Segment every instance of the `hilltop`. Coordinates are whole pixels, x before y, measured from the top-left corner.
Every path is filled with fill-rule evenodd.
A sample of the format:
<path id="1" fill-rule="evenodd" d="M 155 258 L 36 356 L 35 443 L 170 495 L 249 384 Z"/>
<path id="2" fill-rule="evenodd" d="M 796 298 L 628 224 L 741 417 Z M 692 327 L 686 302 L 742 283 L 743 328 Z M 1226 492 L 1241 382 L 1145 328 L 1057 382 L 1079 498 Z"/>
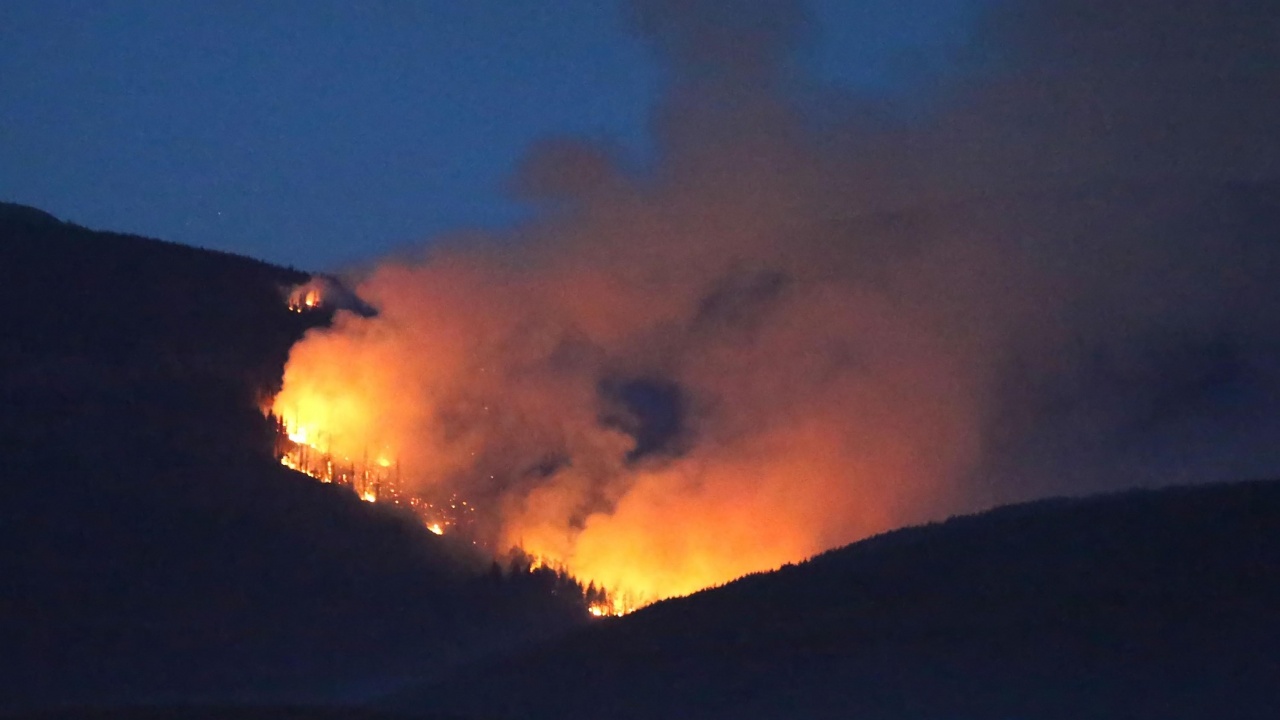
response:
<path id="1" fill-rule="evenodd" d="M 88 230 L 23 206 L 0 205 L 0 300 L 7 314 L 0 356 L 0 570 L 6 589 L 0 596 L 0 710 L 62 706 L 208 701 L 311 702 L 361 696 L 391 676 L 426 673 L 491 648 L 545 635 L 584 619 L 584 608 L 569 594 L 556 595 L 559 579 L 545 575 L 492 572 L 488 560 L 427 532 L 416 521 L 285 469 L 273 458 L 275 429 L 258 408 L 277 390 L 290 347 L 308 330 L 329 323 L 329 311 L 290 312 L 286 292 L 309 275 L 247 258 L 140 237 Z"/>
<path id="2" fill-rule="evenodd" d="M 1269 717 L 1280 704 L 1280 622 L 1274 611 L 1280 599 L 1280 481 L 1132 492 L 1084 499 L 1040 501 L 889 533 L 784 568 L 641 610 L 508 660 L 477 665 L 450 679 L 399 694 L 388 706 L 404 710 L 470 713 L 478 717 L 611 718 L 1142 718 Z"/>

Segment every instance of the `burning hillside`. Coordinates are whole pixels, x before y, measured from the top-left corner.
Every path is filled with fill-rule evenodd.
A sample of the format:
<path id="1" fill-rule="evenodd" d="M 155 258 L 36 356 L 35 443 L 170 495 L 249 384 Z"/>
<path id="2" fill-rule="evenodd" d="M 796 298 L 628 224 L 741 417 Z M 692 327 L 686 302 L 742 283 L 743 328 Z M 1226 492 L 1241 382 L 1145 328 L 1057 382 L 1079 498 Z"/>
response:
<path id="1" fill-rule="evenodd" d="M 370 455 L 366 452 L 357 457 L 333 452 L 327 440 L 330 435 L 307 430 L 305 426 L 292 424 L 286 419 L 278 419 L 278 444 L 277 451 L 281 464 L 322 482 L 347 487 L 365 502 L 383 502 L 407 508 L 418 516 L 426 528 L 437 535 L 460 530 L 467 534 L 476 508 L 455 494 L 442 498 L 433 499 L 414 492 L 402 483 L 399 463 L 380 453 Z"/>
<path id="2" fill-rule="evenodd" d="M 1003 220 L 979 206 L 907 231 L 874 219 L 832 230 L 806 214 L 836 212 L 816 200 L 812 208 L 790 178 L 761 171 L 753 182 L 717 188 L 718 197 L 694 208 L 692 187 L 618 187 L 578 218 L 550 220 L 540 241 L 495 249 L 443 249 L 419 264 L 388 263 L 372 272 L 356 290 L 379 310 L 375 317 L 338 312 L 331 327 L 312 331 L 292 349 L 274 411 L 299 441 L 292 463 L 361 492 L 431 502 L 423 521 L 449 532 L 442 501 L 466 499 L 469 538 L 498 552 L 516 546 L 634 604 L 689 593 L 899 526 L 1033 494 L 1087 491 L 1066 470 L 1097 484 L 1133 480 L 1112 470 L 1122 451 L 1089 444 L 1102 428 L 1142 427 L 1144 408 L 1159 399 L 1164 415 L 1203 412 L 1194 403 L 1181 410 L 1172 386 L 1192 387 L 1205 367 L 1193 339 L 1216 331 L 1212 316 L 1189 314 L 1172 336 L 1163 308 L 1172 302 L 1238 310 L 1231 317 L 1268 317 L 1267 285 L 1223 284 L 1224 277 L 1267 277 L 1274 251 L 1228 232 L 1181 236 L 1166 248 L 1143 245 L 1145 233 L 1088 235 L 1090 228 L 1119 226 L 1131 211 L 1093 198 Z M 1038 466 L 1064 477 L 1005 470 L 1005 487 L 989 468 L 1034 457 L 999 449 L 1023 437 L 1051 437 L 1073 461 Z M 1045 238 L 1042 255 L 1088 252 L 1100 259 L 1070 269 L 1053 259 L 1032 265 L 1021 251 L 1026 237 Z M 1131 302 L 1136 267 L 1180 267 L 1143 287 L 1142 302 Z M 1122 386 L 1109 386 L 1084 359 L 1095 352 L 1109 353 Z M 1190 441 L 1169 455 L 1186 469 L 1214 461 Z M 1071 398 L 1087 416 L 1052 416 L 1054 395 Z M 1235 245 L 1213 256 L 1189 251 L 1206 243 Z M 1107 314 L 1088 310 L 1105 301 Z"/>
<path id="3" fill-rule="evenodd" d="M 1171 152 L 1069 122 L 1079 108 L 1109 107 L 1105 125 L 1141 130 L 1151 111 L 1133 88 L 1180 88 L 1196 62 L 1125 63 L 1148 74 L 1130 87 L 1107 75 L 1026 92 L 1060 78 L 1054 58 L 1029 58 L 1030 70 L 929 113 L 907 131 L 877 133 L 858 117 L 810 122 L 788 69 L 800 21 L 787 3 L 754 5 L 756 15 L 719 3 L 640 3 L 640 26 L 671 61 L 671 85 L 654 123 L 659 157 L 638 173 L 599 147 L 563 139 L 536 146 L 511 185 L 538 208 L 533 220 L 498 237 L 438 242 L 416 260 L 389 260 L 368 272 L 354 291 L 378 312 L 344 313 L 294 346 L 273 411 L 338 464 L 323 477 L 346 478 L 361 492 L 389 483 L 376 458 L 393 463 L 397 495 L 467 499 L 475 542 L 494 548 L 517 546 L 627 598 L 680 596 L 899 526 L 999 502 L 1139 482 L 1138 470 L 1165 480 L 1220 474 L 1227 451 L 1198 430 L 1223 386 L 1274 387 L 1269 335 L 1276 316 L 1274 239 L 1250 224 L 1274 215 L 1273 193 L 1230 201 L 1191 181 L 1164 181 Z M 1225 132 L 1206 132 L 1175 157 L 1215 157 Z M 1139 175 L 1153 166 L 1151 186 L 1125 185 L 1115 179 Z M 1255 98 L 1253 67 L 1233 76 Z M 1046 118 L 1045 136 L 1029 132 L 1027 118 Z M 1097 29 L 1133 18 L 1101 15 Z M 1076 86 L 1106 95 L 1076 101 Z"/>
<path id="4" fill-rule="evenodd" d="M 632 230 L 605 251 L 571 237 L 576 252 L 552 257 L 532 247 L 520 262 L 496 253 L 448 253 L 420 266 L 384 265 L 357 288 L 380 312 L 373 319 L 339 313 L 331 329 L 314 331 L 293 349 L 274 411 L 339 466 L 318 469 L 323 477 L 347 478 L 361 495 L 387 483 L 369 463 L 381 456 L 396 464 L 399 495 L 466 498 L 476 508 L 469 532 L 480 543 L 499 550 L 515 545 L 633 603 L 690 593 L 751 572 L 775 567 L 934 511 L 944 498 L 941 481 L 973 454 L 976 440 L 969 397 L 973 390 L 961 338 L 948 335 L 941 308 L 905 308 L 791 252 L 739 243 L 766 228 L 732 216 L 663 217 L 665 200 L 638 196 L 616 211 L 633 217 Z M 689 233 L 706 234 L 695 246 Z"/>
<path id="5" fill-rule="evenodd" d="M 494 544 L 492 537 L 478 532 L 479 508 L 456 492 L 440 487 L 424 487 L 403 481 L 400 462 L 386 445 L 363 448 L 357 456 L 348 435 L 331 431 L 323 429 L 334 425 L 299 422 L 296 415 L 288 416 L 282 402 L 278 398 L 271 412 L 277 424 L 277 455 L 282 465 L 325 483 L 346 487 L 363 501 L 391 505 L 413 514 L 427 530 L 437 535 L 455 535 L 487 550 L 497 559 L 516 558 L 516 564 L 531 572 L 545 567 L 567 576 L 574 574 L 559 558 L 545 556 L 521 547 L 506 547 Z M 623 615 L 650 601 L 619 590 L 611 591 L 587 579 L 582 581 L 588 613 L 597 617 Z M 330 420 L 335 416 L 327 412 L 315 412 L 314 417 Z"/>

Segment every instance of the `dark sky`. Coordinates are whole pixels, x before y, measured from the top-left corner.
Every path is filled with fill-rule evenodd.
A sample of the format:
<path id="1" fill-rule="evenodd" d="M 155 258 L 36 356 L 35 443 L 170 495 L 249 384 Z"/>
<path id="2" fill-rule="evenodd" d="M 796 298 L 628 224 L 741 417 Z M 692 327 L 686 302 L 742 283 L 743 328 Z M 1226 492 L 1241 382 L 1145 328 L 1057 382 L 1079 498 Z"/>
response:
<path id="1" fill-rule="evenodd" d="M 308 269 L 327 269 L 453 230 L 506 225 L 528 212 L 504 188 L 514 168 L 532 142 L 546 136 L 573 135 L 609 145 L 638 166 L 649 158 L 649 119 L 665 83 L 654 52 L 637 36 L 626 4 L 587 1 L 367 2 L 307 1 L 182 3 L 133 0 L 8 0 L 0 5 L 0 199 L 33 205 L 80 224 L 243 253 Z M 920 107 L 966 42 L 980 0 L 874 0 L 856 3 L 822 0 L 812 3 L 800 71 L 824 88 L 912 112 Z"/>

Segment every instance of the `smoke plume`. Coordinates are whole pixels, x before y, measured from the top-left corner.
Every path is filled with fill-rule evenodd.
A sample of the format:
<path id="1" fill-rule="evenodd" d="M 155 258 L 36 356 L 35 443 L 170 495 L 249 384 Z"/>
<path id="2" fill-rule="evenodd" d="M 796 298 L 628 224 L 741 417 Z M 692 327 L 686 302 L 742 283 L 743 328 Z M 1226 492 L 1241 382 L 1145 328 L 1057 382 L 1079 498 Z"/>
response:
<path id="1" fill-rule="evenodd" d="M 1047 494 L 1275 471 L 1280 459 L 1264 438 L 1275 429 L 1279 185 L 1274 121 L 1278 25 L 1264 3 L 1108 3 L 1078 0 L 991 6 L 963 79 L 911 123 L 871 123 L 857 110 L 839 122 L 812 122 L 807 110 L 823 92 L 797 78 L 793 54 L 806 37 L 807 15 L 792 2 L 650 2 L 635 5 L 636 25 L 666 60 L 670 90 L 654 120 L 662 157 L 645 173 L 629 172 L 603 149 L 562 137 L 533 148 L 513 185 L 542 206 L 537 219 L 503 237 L 435 242 L 420 258 L 382 263 L 359 281 L 358 295 L 379 310 L 373 319 L 346 314 L 294 347 L 276 409 L 318 429 L 334 452 L 389 454 L 420 489 L 454 489 L 483 509 L 481 536 L 560 561 L 579 576 L 645 599 L 687 593 L 894 527 L 998 502 Z"/>

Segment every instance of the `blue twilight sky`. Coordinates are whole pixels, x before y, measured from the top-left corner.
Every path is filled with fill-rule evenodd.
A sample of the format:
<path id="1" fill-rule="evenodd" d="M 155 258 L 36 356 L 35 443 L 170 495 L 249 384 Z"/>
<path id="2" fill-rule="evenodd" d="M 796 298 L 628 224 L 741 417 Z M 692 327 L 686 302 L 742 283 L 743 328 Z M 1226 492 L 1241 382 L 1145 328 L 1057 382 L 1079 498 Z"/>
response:
<path id="1" fill-rule="evenodd" d="M 527 211 L 508 196 L 503 185 L 531 142 L 543 136 L 570 134 L 607 142 L 642 163 L 649 155 L 648 118 L 664 87 L 657 58 L 630 28 L 626 4 L 585 0 L 366 1 L 305 0 L 177 2 L 169 0 L 3 0 L 0 4 L 0 200 L 30 204 L 89 227 L 125 231 L 260 257 L 309 269 L 328 269 L 447 231 L 509 224 Z M 817 0 L 810 3 L 812 46 L 802 60 L 817 81 L 836 89 L 911 106 L 949 69 L 950 59 L 964 44 L 980 0 Z"/>

